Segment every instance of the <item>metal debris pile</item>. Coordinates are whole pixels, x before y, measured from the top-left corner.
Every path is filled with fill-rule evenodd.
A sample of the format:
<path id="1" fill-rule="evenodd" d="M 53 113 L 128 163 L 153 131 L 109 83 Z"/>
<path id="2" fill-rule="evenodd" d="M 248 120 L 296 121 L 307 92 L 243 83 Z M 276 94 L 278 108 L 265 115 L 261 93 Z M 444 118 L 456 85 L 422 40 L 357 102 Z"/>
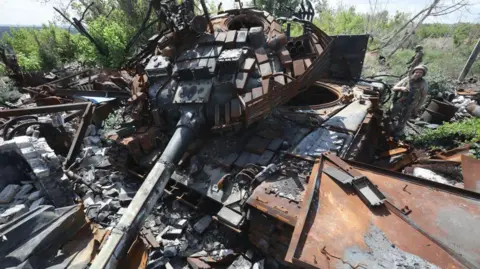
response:
<path id="1" fill-rule="evenodd" d="M 328 36 L 311 23 L 312 13 L 299 11 L 294 18 L 275 18 L 266 12 L 253 9 L 235 9 L 212 16 L 205 10 L 205 15 L 192 16 L 190 1 L 157 7 L 159 12 L 177 15 L 168 17 L 170 26 L 151 39 L 146 49 L 128 62 L 136 68 L 119 71 L 85 70 L 35 87 L 26 87 L 22 102 L 0 111 L 2 141 L 0 145 L 0 263 L 10 268 L 131 268 L 285 268 L 298 267 L 319 268 L 376 267 L 480 267 L 479 241 L 467 239 L 480 237 L 478 229 L 468 232 L 466 228 L 479 227 L 480 197 L 478 186 L 479 161 L 465 155 L 469 147 L 434 154 L 421 152 L 406 144 L 391 139 L 384 128 L 380 104 L 387 96 L 382 83 L 359 81 L 368 36 Z M 473 102 L 460 94 L 449 101 L 433 100 L 421 118 L 433 125 L 463 117 Z M 306 33 L 299 37 L 291 37 L 280 25 L 301 22 Z"/>

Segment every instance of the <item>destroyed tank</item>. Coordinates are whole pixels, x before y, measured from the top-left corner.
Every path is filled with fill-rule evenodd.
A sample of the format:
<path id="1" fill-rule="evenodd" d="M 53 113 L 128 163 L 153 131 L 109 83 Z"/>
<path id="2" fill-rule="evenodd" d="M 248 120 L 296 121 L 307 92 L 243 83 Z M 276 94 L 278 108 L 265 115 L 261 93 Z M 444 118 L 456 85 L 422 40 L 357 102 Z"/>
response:
<path id="1" fill-rule="evenodd" d="M 201 130 L 217 133 L 237 131 L 248 127 L 269 115 L 274 108 L 286 103 L 307 89 L 329 87 L 325 81 L 339 79 L 345 81 L 354 81 L 359 79 L 368 36 L 334 38 L 330 37 L 312 23 L 313 11 L 298 13 L 292 18 L 276 18 L 265 11 L 241 8 L 222 12 L 214 16 L 209 16 L 205 3 L 201 1 L 204 15 L 193 17 L 193 6 L 190 0 L 179 5 L 169 2 L 158 3 L 160 14 L 164 15 L 165 23 L 158 36 L 151 39 L 149 48 L 155 47 L 155 53 L 144 63 L 144 71 L 148 79 L 148 98 L 153 120 L 156 126 L 164 130 L 174 130 L 168 143 L 133 200 L 94 262 L 91 268 L 106 268 L 115 266 L 130 244 L 144 219 L 149 213 L 162 193 L 177 164 L 189 145 Z M 292 20 L 303 25 L 303 34 L 292 38 L 289 30 Z M 287 25 L 287 32 L 282 29 L 283 23 Z"/>

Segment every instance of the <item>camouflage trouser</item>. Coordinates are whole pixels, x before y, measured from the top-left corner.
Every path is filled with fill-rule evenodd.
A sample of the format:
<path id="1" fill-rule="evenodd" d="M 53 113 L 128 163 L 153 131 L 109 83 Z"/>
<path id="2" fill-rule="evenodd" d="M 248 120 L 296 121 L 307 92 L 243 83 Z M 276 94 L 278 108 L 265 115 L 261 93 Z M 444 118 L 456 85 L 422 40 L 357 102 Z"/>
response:
<path id="1" fill-rule="evenodd" d="M 393 104 L 393 105 L 390 112 L 391 124 L 391 132 L 392 132 L 394 136 L 399 136 L 404 134 L 404 129 L 408 120 L 409 120 L 413 112 L 413 105 L 406 105 L 405 103 L 401 102 L 397 102 Z"/>

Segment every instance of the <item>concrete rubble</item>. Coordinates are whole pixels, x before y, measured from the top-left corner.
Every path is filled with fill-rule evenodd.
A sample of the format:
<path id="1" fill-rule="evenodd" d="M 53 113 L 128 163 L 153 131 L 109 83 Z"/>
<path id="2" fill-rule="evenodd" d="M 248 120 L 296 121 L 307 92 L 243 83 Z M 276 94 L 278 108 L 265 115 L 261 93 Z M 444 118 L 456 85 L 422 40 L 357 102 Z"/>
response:
<path id="1" fill-rule="evenodd" d="M 203 268 L 253 269 L 302 267 L 345 268 L 364 261 L 371 266 L 425 264 L 432 267 L 480 265 L 478 254 L 470 251 L 479 247 L 478 242 L 459 244 L 455 232 L 478 223 L 480 194 L 463 188 L 461 162 L 454 159 L 465 152 L 440 155 L 418 150 L 408 144 L 391 139 L 385 127 L 381 104 L 388 94 L 384 84 L 374 81 L 360 81 L 364 52 L 369 36 L 357 36 L 355 42 L 327 35 L 306 21 L 309 33 L 295 38 L 287 37 L 273 15 L 254 9 L 235 10 L 213 16 L 198 16 L 206 26 L 197 33 L 189 25 L 192 19 L 181 3 L 171 32 L 151 40 L 155 50 L 131 60 L 142 72 L 114 71 L 80 72 L 62 82 L 48 84 L 56 91 L 46 91 L 42 85 L 30 88 L 14 109 L 0 110 L 2 120 L 0 151 L 0 254 L 17 259 L 11 266 L 27 263 L 32 268 L 73 268 L 77 263 L 92 268 L 173 268 Z M 458 94 L 447 100 L 436 100 L 452 108 L 451 122 L 471 117 L 471 106 L 477 104 L 473 96 Z M 351 49 L 347 61 L 360 61 L 360 69 L 353 67 L 348 74 L 338 71 L 337 53 Z M 459 211 L 455 224 L 439 217 L 446 207 Z M 441 124 L 415 120 L 412 131 L 438 128 Z M 415 240 L 431 247 L 429 251 L 411 247 Z M 50 97 L 70 100 L 61 104 L 45 104 Z M 52 245 L 51 251 L 36 246 L 43 240 Z M 357 229 L 369 226 L 375 237 Z M 439 241 L 433 240 L 444 227 L 445 232 Z M 32 247 L 24 252 L 18 250 L 30 243 Z M 357 43 L 358 48 L 348 47 L 349 42 Z M 476 185 L 476 178 L 467 184 Z M 452 249 L 447 255 L 445 245 Z M 243 21 L 245 16 L 253 21 Z"/>

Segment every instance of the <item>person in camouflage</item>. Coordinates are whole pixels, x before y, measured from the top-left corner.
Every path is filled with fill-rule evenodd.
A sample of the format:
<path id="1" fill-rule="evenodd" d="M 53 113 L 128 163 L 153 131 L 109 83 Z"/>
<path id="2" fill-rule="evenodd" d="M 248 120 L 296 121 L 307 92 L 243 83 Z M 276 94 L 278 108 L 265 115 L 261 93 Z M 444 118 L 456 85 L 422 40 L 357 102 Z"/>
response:
<path id="1" fill-rule="evenodd" d="M 392 89 L 394 92 L 398 92 L 401 96 L 396 100 L 395 100 L 390 111 L 390 117 L 392 130 L 394 137 L 398 138 L 399 136 L 403 135 L 405 126 L 410 117 L 417 116 L 420 109 L 425 101 L 428 91 L 428 85 L 424 77 L 427 73 L 428 70 L 426 66 L 421 65 L 413 68 L 409 76 L 406 77 L 397 83 Z"/>
<path id="2" fill-rule="evenodd" d="M 415 48 L 415 54 L 410 60 L 407 64 L 409 72 L 411 72 L 413 67 L 419 66 L 422 62 L 424 54 L 423 51 L 423 46 L 419 45 L 418 44 Z"/>

